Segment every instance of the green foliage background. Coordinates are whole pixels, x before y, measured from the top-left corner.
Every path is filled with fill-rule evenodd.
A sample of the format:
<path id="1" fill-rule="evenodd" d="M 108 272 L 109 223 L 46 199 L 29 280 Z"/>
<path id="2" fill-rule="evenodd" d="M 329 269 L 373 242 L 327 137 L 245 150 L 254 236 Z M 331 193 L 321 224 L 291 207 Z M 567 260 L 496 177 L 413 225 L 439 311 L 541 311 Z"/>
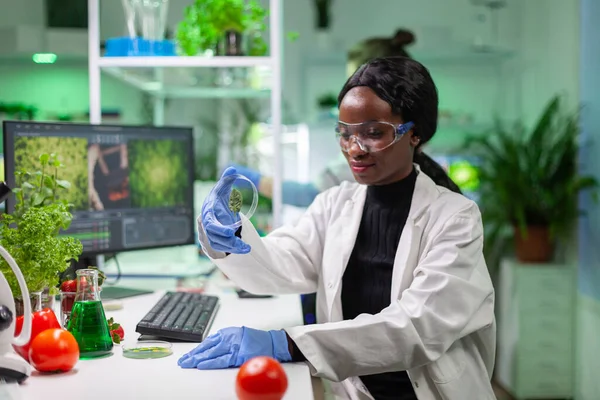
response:
<path id="1" fill-rule="evenodd" d="M 66 137 L 17 137 L 15 140 L 15 164 L 16 170 L 36 171 L 40 170 L 39 158 L 40 154 L 47 153 L 54 153 L 59 155 L 59 159 L 67 167 L 60 170 L 60 178 L 69 181 L 72 185 L 70 190 L 61 192 L 60 200 L 65 200 L 73 205 L 74 210 L 84 210 L 88 209 L 88 184 L 87 161 L 87 139 Z"/>
<path id="2" fill-rule="evenodd" d="M 131 198 L 132 206 L 136 208 L 165 207 L 184 204 L 186 200 L 185 192 L 181 189 L 188 186 L 190 172 L 187 168 L 189 154 L 184 141 L 172 140 L 130 140 L 128 144 Z"/>

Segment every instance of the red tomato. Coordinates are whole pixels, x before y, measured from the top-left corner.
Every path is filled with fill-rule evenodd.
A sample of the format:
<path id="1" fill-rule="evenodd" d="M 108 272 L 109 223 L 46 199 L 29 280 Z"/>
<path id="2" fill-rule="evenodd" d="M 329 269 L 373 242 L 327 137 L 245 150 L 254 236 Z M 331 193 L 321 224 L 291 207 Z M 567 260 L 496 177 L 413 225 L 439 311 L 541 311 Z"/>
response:
<path id="1" fill-rule="evenodd" d="M 287 376 L 281 364 L 273 358 L 261 356 L 250 359 L 241 366 L 236 378 L 236 393 L 239 400 L 279 400 L 283 398 L 288 386 Z"/>
<path id="2" fill-rule="evenodd" d="M 30 361 L 32 366 L 41 372 L 66 372 L 71 370 L 77 362 L 79 358 L 79 349 L 77 341 L 71 333 L 62 329 L 48 329 L 37 335 L 31 344 L 29 352 Z"/>
<path id="3" fill-rule="evenodd" d="M 13 346 L 16 352 L 27 361 L 29 362 L 29 349 L 33 340 L 37 335 L 46 330 L 52 328 L 61 328 L 61 327 L 55 314 L 49 307 L 40 311 L 34 312 L 32 315 L 32 326 L 30 340 L 25 346 Z M 16 320 L 15 335 L 19 335 L 22 329 L 24 318 L 23 316 L 19 316 Z"/>

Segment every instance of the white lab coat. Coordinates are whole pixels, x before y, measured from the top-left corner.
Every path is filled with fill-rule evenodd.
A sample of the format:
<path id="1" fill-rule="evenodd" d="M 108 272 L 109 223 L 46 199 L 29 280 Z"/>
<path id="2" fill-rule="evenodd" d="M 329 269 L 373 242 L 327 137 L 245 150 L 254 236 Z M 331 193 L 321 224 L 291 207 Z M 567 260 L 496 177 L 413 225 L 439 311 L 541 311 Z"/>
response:
<path id="1" fill-rule="evenodd" d="M 355 243 L 366 196 L 366 187 L 349 181 L 320 194 L 295 226 L 279 228 L 262 240 L 248 219 L 243 222 L 241 236 L 253 249 L 246 255 L 227 255 L 210 249 L 203 230 L 200 225 L 200 241 L 206 253 L 224 273 L 245 290 L 258 294 L 306 293 L 317 292 L 317 324 L 285 329 L 306 357 L 313 375 L 329 380 L 337 399 L 373 399 L 357 376 L 407 369 L 419 400 L 496 400 L 491 385 L 495 353 L 494 289 L 482 254 L 483 230 L 479 209 L 475 203 L 465 197 L 438 186 L 419 170 L 410 212 L 401 236 L 394 264 L 390 305 L 376 315 L 363 314 L 352 320 L 343 320 L 341 294 L 342 277 Z"/>

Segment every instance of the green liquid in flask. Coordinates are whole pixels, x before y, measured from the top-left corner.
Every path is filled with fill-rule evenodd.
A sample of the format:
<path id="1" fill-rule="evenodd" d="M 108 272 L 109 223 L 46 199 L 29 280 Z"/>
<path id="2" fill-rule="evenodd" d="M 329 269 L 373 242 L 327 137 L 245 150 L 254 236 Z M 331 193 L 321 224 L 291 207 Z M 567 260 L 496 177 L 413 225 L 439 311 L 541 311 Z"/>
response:
<path id="1" fill-rule="evenodd" d="M 80 352 L 80 358 L 84 359 L 100 357 L 111 354 L 113 347 L 113 343 L 101 301 L 76 301 L 73 306 L 70 319 L 68 325 L 68 329 L 74 336 L 78 343 Z"/>

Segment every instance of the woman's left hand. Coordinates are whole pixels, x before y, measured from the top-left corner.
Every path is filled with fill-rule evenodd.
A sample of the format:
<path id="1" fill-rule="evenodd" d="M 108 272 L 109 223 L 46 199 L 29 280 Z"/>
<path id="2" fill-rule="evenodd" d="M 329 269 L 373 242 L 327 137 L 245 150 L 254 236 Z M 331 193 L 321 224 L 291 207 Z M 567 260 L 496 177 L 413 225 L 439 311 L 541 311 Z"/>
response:
<path id="1" fill-rule="evenodd" d="M 210 247 L 214 250 L 234 254 L 248 254 L 251 250 L 250 246 L 242 241 L 236 234 L 236 229 L 228 226 L 222 226 L 233 224 L 240 220 L 238 213 L 232 212 L 229 206 L 229 201 L 236 174 L 235 168 L 230 167 L 225 170 L 220 179 L 205 199 L 202 208 L 201 216 L 199 220 L 199 232 L 202 228 L 206 234 Z"/>
<path id="2" fill-rule="evenodd" d="M 280 362 L 286 362 L 291 361 L 286 331 L 282 330 L 263 331 L 244 327 L 233 327 L 223 329 L 208 337 L 193 350 L 181 357 L 178 361 L 178 365 L 183 368 L 212 369 L 222 369 L 240 366 L 250 359 L 259 356 L 269 356 Z"/>

